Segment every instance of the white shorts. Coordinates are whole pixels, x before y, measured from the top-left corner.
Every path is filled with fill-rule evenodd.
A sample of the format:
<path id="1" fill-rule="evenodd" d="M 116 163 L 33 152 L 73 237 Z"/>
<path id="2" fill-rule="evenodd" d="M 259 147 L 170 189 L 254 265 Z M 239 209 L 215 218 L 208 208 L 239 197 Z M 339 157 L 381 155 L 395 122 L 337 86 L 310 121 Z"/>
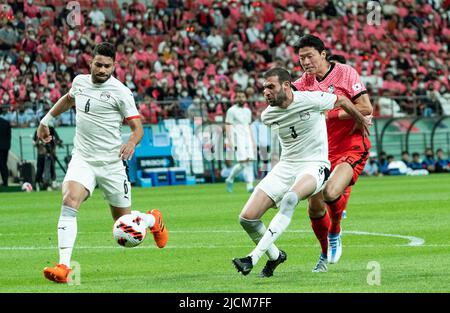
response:
<path id="1" fill-rule="evenodd" d="M 292 186 L 306 174 L 313 176 L 316 180 L 316 189 L 312 195 L 316 194 L 322 190 L 329 176 L 330 171 L 328 165 L 322 162 L 314 162 L 294 164 L 281 161 L 280 160 L 256 187 L 259 188 L 267 194 L 275 203 L 277 208 L 285 194 L 290 190 Z"/>
<path id="2" fill-rule="evenodd" d="M 104 197 L 110 205 L 121 208 L 127 208 L 131 206 L 131 185 L 129 181 L 127 172 L 128 168 L 127 164 L 123 161 L 105 164 L 104 162 L 88 162 L 79 156 L 73 155 L 68 167 L 68 169 L 63 182 L 70 181 L 74 181 L 83 185 L 89 192 L 92 195 L 97 184 L 104 193 Z"/>
<path id="3" fill-rule="evenodd" d="M 246 136 L 240 136 L 235 138 L 235 157 L 236 161 L 256 160 L 256 153 L 253 146 L 251 138 Z"/>

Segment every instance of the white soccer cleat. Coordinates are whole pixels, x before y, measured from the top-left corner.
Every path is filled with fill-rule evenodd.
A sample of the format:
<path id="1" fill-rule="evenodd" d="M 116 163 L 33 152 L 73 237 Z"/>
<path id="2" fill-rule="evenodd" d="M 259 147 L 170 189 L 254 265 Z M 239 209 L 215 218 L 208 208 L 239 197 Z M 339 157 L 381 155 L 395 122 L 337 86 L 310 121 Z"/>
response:
<path id="1" fill-rule="evenodd" d="M 328 236 L 328 250 L 327 257 L 328 261 L 330 264 L 334 264 L 338 262 L 342 254 L 342 246 L 341 233 L 335 234 L 329 233 Z"/>
<path id="2" fill-rule="evenodd" d="M 316 273 L 321 272 L 327 272 L 328 270 L 327 266 L 328 262 L 327 260 L 327 256 L 321 254 L 318 262 L 314 268 L 313 268 L 312 272 Z"/>

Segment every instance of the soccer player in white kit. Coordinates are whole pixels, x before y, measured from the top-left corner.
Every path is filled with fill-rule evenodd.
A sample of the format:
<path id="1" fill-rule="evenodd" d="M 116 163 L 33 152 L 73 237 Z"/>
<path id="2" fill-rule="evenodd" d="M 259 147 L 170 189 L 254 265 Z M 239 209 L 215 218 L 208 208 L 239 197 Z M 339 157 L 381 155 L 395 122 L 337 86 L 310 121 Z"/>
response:
<path id="1" fill-rule="evenodd" d="M 259 276 L 266 277 L 272 276 L 276 267 L 287 259 L 287 254 L 273 244 L 287 228 L 292 219 L 295 209 L 299 202 L 321 191 L 330 173 L 330 163 L 328 159 L 328 151 L 327 132 L 325 120 L 325 111 L 337 107 L 341 107 L 354 118 L 358 127 L 367 129 L 368 125 L 362 114 L 357 111 L 351 101 L 345 97 L 319 91 L 313 92 L 303 92 L 293 91 L 291 87 L 291 77 L 288 71 L 282 68 L 274 68 L 265 73 L 264 96 L 269 105 L 262 114 L 262 123 L 272 127 L 273 132 L 277 133 L 282 150 L 280 160 L 268 174 L 256 187 L 240 214 L 240 223 L 249 236 L 258 246 L 246 257 L 233 259 L 234 266 L 244 275 L 248 275 L 265 252 L 269 259 Z M 273 206 L 279 207 L 279 211 L 271 221 L 267 230 L 260 219 L 265 212 Z"/>
<path id="2" fill-rule="evenodd" d="M 41 121 L 37 131 L 38 137 L 47 144 L 51 139 L 48 126 L 49 121 L 76 105 L 76 131 L 72 156 L 63 184 L 62 190 L 63 196 L 61 212 L 58 224 L 58 235 L 59 263 L 54 267 L 46 267 L 43 274 L 47 279 L 60 283 L 67 283 L 70 270 L 70 261 L 77 233 L 77 222 L 76 217 L 81 203 L 91 196 L 97 184 L 102 189 L 105 198 L 109 203 L 113 219 L 117 220 L 120 216 L 131 213 L 140 218 L 150 229 L 159 248 L 165 247 L 168 239 L 168 233 L 163 221 L 161 212 L 154 210 L 144 213 L 137 211 L 131 211 L 131 187 L 128 177 L 127 160 L 131 159 L 136 147 L 143 135 L 143 130 L 132 92 L 113 76 L 115 57 L 115 49 L 112 44 L 104 42 L 97 45 L 93 52 L 93 59 L 91 63 L 91 74 L 76 76 L 69 92 L 57 101 L 50 111 Z M 121 134 L 121 124 L 125 118 L 131 129 L 132 133 L 127 143 L 122 145 Z"/>
<path id="3" fill-rule="evenodd" d="M 249 108 L 244 107 L 246 100 L 246 93 L 242 90 L 236 91 L 235 104 L 227 110 L 225 124 L 226 122 L 226 133 L 230 149 L 237 162 L 233 167 L 229 175 L 226 180 L 227 191 L 232 192 L 235 177 L 243 170 L 246 183 L 247 192 L 253 192 L 254 172 L 254 161 L 256 158 L 256 146 L 253 137 L 253 133 L 251 129 L 252 113 Z M 227 155 L 228 159 L 231 155 Z"/>

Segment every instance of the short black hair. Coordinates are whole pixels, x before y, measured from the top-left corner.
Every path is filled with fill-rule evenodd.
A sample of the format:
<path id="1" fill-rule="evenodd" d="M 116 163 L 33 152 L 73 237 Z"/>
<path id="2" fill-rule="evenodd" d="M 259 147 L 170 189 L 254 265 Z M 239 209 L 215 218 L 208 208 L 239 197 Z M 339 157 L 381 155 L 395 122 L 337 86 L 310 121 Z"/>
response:
<path id="1" fill-rule="evenodd" d="M 346 59 L 343 55 L 333 54 L 329 56 L 328 61 L 331 62 L 337 62 L 342 64 L 346 64 Z"/>
<path id="2" fill-rule="evenodd" d="M 108 57 L 110 57 L 115 61 L 116 50 L 115 47 L 111 43 L 107 42 L 103 42 L 96 45 L 93 51 L 93 57 L 94 59 L 96 55 L 100 55 Z"/>
<path id="3" fill-rule="evenodd" d="M 303 36 L 298 40 L 298 41 L 295 46 L 296 51 L 299 51 L 299 49 L 307 47 L 311 47 L 315 49 L 320 53 L 326 50 L 326 48 L 322 40 L 316 36 L 308 34 Z"/>
<path id="4" fill-rule="evenodd" d="M 290 83 L 291 83 L 291 74 L 285 69 L 280 67 L 276 67 L 267 71 L 264 75 L 264 79 L 267 79 L 268 77 L 277 76 L 279 80 L 280 85 L 281 84 L 287 81 Z"/>

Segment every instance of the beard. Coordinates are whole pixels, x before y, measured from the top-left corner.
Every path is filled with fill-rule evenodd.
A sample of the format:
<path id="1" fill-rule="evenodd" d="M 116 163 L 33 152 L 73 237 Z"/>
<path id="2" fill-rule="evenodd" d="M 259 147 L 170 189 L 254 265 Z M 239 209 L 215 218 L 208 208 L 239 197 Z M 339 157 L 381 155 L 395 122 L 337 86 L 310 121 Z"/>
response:
<path id="1" fill-rule="evenodd" d="M 271 106 L 275 107 L 279 107 L 287 100 L 287 96 L 285 92 L 282 89 L 273 99 L 268 101 L 268 104 Z"/>
<path id="2" fill-rule="evenodd" d="M 104 76 L 98 76 L 94 74 L 92 74 L 92 79 L 93 83 L 99 84 L 102 83 L 106 82 L 111 76 L 113 74 L 111 74 Z"/>

